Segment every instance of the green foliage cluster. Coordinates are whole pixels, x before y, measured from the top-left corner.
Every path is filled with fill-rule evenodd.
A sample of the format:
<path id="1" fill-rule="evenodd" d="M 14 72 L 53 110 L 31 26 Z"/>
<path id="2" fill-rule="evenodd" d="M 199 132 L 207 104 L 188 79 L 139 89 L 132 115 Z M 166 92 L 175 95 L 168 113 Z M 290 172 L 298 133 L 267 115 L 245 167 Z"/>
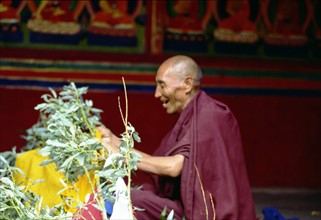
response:
<path id="1" fill-rule="evenodd" d="M 25 138 L 28 142 L 23 151 L 25 151 L 37 148 L 41 148 L 40 153 L 45 156 L 49 156 L 49 160 L 44 161 L 41 165 L 44 166 L 51 163 L 55 163 L 57 169 L 65 175 L 67 182 L 72 183 L 76 182 L 80 176 L 86 175 L 97 203 L 97 208 L 102 211 L 104 220 L 109 218 L 106 215 L 104 201 L 105 199 L 112 200 L 115 198 L 115 185 L 118 178 L 127 178 L 127 194 L 129 201 L 129 211 L 133 210 L 130 197 L 131 173 L 137 169 L 136 164 L 141 159 L 140 155 L 132 151 L 135 141 L 140 141 L 138 134 L 130 123 L 127 123 L 127 111 L 126 114 L 126 122 L 124 121 L 126 131 L 121 136 L 121 145 L 118 153 L 112 152 L 107 152 L 106 148 L 102 146 L 101 141 L 96 135 L 96 127 L 101 125 L 100 116 L 101 110 L 93 107 L 93 102 L 90 100 L 84 100 L 83 95 L 87 93 L 88 87 L 77 88 L 73 81 L 69 85 L 63 87 L 63 90 L 58 94 L 51 88 L 51 94 L 44 94 L 41 98 L 45 101 L 34 108 L 40 112 L 40 120 L 33 126 L 27 130 Z M 6 207 L 0 209 L 0 215 L 16 216 L 10 219 L 24 219 L 20 216 L 27 216 L 26 219 L 38 219 L 36 218 L 49 219 L 58 216 L 62 218 L 69 215 L 57 206 L 54 212 L 50 209 L 40 209 L 37 202 L 42 201 L 31 193 L 27 192 L 23 192 L 24 187 L 15 185 L 12 180 L 12 176 L 4 175 L 0 179 L 1 187 L 10 187 L 12 198 L 18 202 L 7 202 L 8 195 L 1 195 L 1 207 Z M 91 181 L 89 173 L 95 174 L 98 180 L 95 184 Z M 81 208 L 84 204 L 79 200 L 77 208 Z M 30 210 L 25 214 L 21 210 Z"/>
<path id="2" fill-rule="evenodd" d="M 26 140 L 26 144 L 25 146 L 21 148 L 21 152 L 25 152 L 31 150 L 39 148 L 43 148 L 45 145 L 47 140 L 51 137 L 51 133 L 47 128 L 47 119 L 48 121 L 46 114 L 40 112 L 38 121 L 30 128 L 25 131 L 25 135 L 21 136 Z"/>
<path id="3" fill-rule="evenodd" d="M 49 156 L 51 159 L 41 164 L 44 165 L 55 162 L 57 169 L 64 173 L 68 182 L 76 182 L 79 176 L 85 175 L 85 170 L 89 171 L 99 169 L 99 165 L 102 165 L 97 160 L 100 156 L 99 149 L 104 150 L 104 147 L 100 144 L 99 139 L 95 137 L 95 127 L 100 125 L 100 118 L 99 113 L 103 111 L 99 109 L 93 108 L 93 102 L 90 100 L 83 100 L 82 95 L 87 94 L 87 87 L 77 88 L 73 82 L 69 85 L 64 87 L 63 91 L 60 92 L 58 97 L 54 90 L 50 90 L 52 94 L 45 94 L 42 97 L 45 102 L 38 105 L 34 108 L 47 116 L 47 132 L 51 133 L 47 137 L 47 138 L 44 148 L 41 149 L 39 153 L 45 156 Z"/>
<path id="4" fill-rule="evenodd" d="M 141 156 L 137 153 L 131 150 L 134 148 L 134 140 L 140 143 L 140 139 L 137 132 L 136 133 L 135 128 L 128 124 L 126 131 L 121 135 L 121 144 L 119 148 L 119 153 L 111 153 L 106 159 L 102 170 L 96 173 L 96 175 L 106 180 L 102 185 L 104 188 L 104 192 L 115 192 L 115 184 L 119 176 L 120 177 L 127 177 L 128 187 L 130 186 L 131 175 L 132 171 L 137 170 L 136 163 L 141 160 Z M 127 196 L 130 197 L 130 188 L 128 188 L 127 192 Z"/>
<path id="5" fill-rule="evenodd" d="M 2 164 L 0 171 L 0 219 L 6 220 L 10 220 L 14 219 L 19 220 L 34 219 L 38 220 L 43 219 L 64 219 L 71 218 L 70 213 L 65 212 L 62 207 L 44 208 L 41 207 L 42 199 L 30 191 L 26 191 L 26 186 L 20 186 L 16 185 L 13 181 L 13 177 L 14 173 L 18 172 L 23 175 L 22 171 L 18 168 L 10 166 L 10 165 L 4 157 L 0 155 L 0 161 Z"/>

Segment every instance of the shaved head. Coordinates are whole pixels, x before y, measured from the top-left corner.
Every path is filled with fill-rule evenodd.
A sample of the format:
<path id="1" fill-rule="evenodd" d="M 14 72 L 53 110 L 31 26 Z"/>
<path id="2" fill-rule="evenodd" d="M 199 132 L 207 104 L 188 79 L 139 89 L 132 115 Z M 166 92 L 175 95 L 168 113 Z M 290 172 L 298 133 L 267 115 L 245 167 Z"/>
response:
<path id="1" fill-rule="evenodd" d="M 177 55 L 167 59 L 161 64 L 157 71 L 156 78 L 156 83 L 155 98 L 159 98 L 162 103 L 168 114 L 177 113 L 181 113 L 185 108 L 189 102 L 196 95 L 199 90 L 202 77 L 201 71 L 199 67 L 194 60 L 189 57 L 181 55 Z"/>
<path id="2" fill-rule="evenodd" d="M 193 80 L 193 84 L 195 87 L 199 87 L 201 83 L 202 79 L 202 73 L 200 68 L 193 59 L 187 56 L 182 55 L 179 55 L 169 58 L 162 63 L 160 68 L 164 67 L 168 68 L 167 71 L 171 74 L 175 74 L 178 80 L 183 80 L 187 77 L 191 77 Z"/>

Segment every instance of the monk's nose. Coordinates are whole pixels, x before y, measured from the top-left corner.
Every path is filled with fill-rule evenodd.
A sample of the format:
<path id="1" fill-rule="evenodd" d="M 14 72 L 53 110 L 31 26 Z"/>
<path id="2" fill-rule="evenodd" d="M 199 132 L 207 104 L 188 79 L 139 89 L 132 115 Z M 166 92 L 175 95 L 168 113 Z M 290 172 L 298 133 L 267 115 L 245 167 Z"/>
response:
<path id="1" fill-rule="evenodd" d="M 161 94 L 159 91 L 158 85 L 155 90 L 154 97 L 156 98 L 160 98 Z"/>

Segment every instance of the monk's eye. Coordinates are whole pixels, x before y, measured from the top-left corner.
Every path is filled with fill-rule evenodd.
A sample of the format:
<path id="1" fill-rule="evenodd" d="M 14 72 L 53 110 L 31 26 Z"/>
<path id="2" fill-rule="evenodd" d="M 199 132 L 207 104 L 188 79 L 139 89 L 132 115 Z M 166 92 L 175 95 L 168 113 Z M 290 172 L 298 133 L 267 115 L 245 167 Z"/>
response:
<path id="1" fill-rule="evenodd" d="M 159 88 L 164 89 L 165 85 L 162 83 L 160 83 L 158 84 Z"/>

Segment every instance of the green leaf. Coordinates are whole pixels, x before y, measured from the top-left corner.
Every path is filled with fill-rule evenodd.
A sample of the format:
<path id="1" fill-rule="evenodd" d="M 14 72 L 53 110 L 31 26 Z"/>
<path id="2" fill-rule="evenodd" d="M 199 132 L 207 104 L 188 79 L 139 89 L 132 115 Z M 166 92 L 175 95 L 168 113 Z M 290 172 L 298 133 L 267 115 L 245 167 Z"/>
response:
<path id="1" fill-rule="evenodd" d="M 134 132 L 133 135 L 134 140 L 138 142 L 141 142 L 141 138 L 139 137 L 137 132 Z"/>
<path id="2" fill-rule="evenodd" d="M 78 154 L 80 155 L 76 157 L 77 161 L 78 161 L 79 165 L 83 166 L 85 162 L 86 156 L 84 153 L 80 153 L 82 154 Z"/>
<path id="3" fill-rule="evenodd" d="M 46 102 L 50 102 L 51 96 L 49 94 L 45 94 L 40 97 Z"/>
<path id="4" fill-rule="evenodd" d="M 96 113 L 102 113 L 103 111 L 103 110 L 96 108 L 91 108 L 91 112 Z"/>
<path id="5" fill-rule="evenodd" d="M 65 167 L 70 163 L 71 163 L 73 159 L 79 155 L 81 153 L 78 153 L 74 155 L 69 157 L 69 158 L 64 161 L 64 163 L 59 167 L 63 168 Z"/>
<path id="6" fill-rule="evenodd" d="M 114 171 L 115 170 L 109 169 L 108 170 L 100 171 L 96 173 L 98 176 L 105 177 L 111 176 L 112 173 L 113 175 Z"/>
<path id="7" fill-rule="evenodd" d="M 115 159 L 122 156 L 120 155 L 122 154 L 117 153 L 111 153 L 107 158 L 104 165 L 104 168 L 107 167 L 111 166 L 114 162 L 114 158 Z"/>
<path id="8" fill-rule="evenodd" d="M 165 207 L 161 213 L 160 220 L 165 220 L 165 218 L 167 210 L 166 205 Z"/>
<path id="9" fill-rule="evenodd" d="M 50 90 L 52 94 L 55 99 L 57 98 L 57 93 L 55 92 L 56 91 L 51 88 L 48 89 Z"/>
<path id="10" fill-rule="evenodd" d="M 127 144 L 126 141 L 122 140 L 120 146 L 120 148 L 125 148 L 126 149 L 127 148 Z"/>
<path id="11" fill-rule="evenodd" d="M 86 100 L 85 102 L 86 106 L 91 107 L 93 106 L 93 101 L 91 100 Z"/>
<path id="12" fill-rule="evenodd" d="M 52 159 L 50 160 L 46 160 L 39 164 L 41 166 L 45 166 L 56 161 L 56 159 Z"/>
<path id="13" fill-rule="evenodd" d="M 83 146 L 91 145 L 99 143 L 99 140 L 96 138 L 92 138 L 87 140 L 86 141 L 79 144 L 80 147 L 85 147 Z"/>
<path id="14" fill-rule="evenodd" d="M 7 177 L 2 177 L 1 180 L 1 184 L 6 184 L 4 185 L 10 186 L 11 189 L 14 189 L 14 183 Z"/>
<path id="15" fill-rule="evenodd" d="M 53 149 L 53 147 L 45 146 L 47 147 L 45 147 L 38 151 L 38 153 L 44 156 L 49 156 L 51 152 Z"/>
<path id="16" fill-rule="evenodd" d="M 47 104 L 45 103 L 40 103 L 42 104 L 39 104 L 33 108 L 36 110 L 38 110 L 43 109 L 47 107 Z"/>
<path id="17" fill-rule="evenodd" d="M 81 94 L 82 96 L 82 94 L 86 94 L 88 90 L 88 87 L 82 87 L 78 89 L 80 95 Z"/>
<path id="18" fill-rule="evenodd" d="M 72 148 L 77 149 L 78 145 L 73 141 L 70 141 L 69 143 Z"/>
<path id="19" fill-rule="evenodd" d="M 47 145 L 57 147 L 62 147 L 63 148 L 68 147 L 68 145 L 64 143 L 62 143 L 57 140 L 47 140 L 46 143 Z"/>
<path id="20" fill-rule="evenodd" d="M 116 169 L 115 176 L 119 177 L 123 177 L 126 176 L 127 172 L 124 170 L 119 170 L 121 169 L 117 170 Z"/>
<path id="21" fill-rule="evenodd" d="M 71 106 L 68 110 L 67 113 L 76 112 L 79 108 L 79 106 L 75 105 Z"/>

